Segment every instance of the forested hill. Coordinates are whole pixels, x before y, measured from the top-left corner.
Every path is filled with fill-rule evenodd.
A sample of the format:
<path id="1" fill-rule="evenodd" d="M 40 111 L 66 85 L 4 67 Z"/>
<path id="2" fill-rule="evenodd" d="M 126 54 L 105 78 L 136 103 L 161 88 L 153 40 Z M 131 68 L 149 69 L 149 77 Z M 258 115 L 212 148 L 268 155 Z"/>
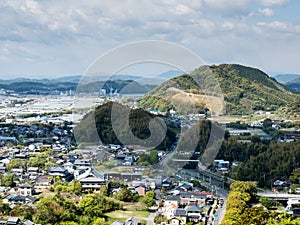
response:
<path id="1" fill-rule="evenodd" d="M 294 101 L 299 95 L 295 94 L 293 90 L 286 86 L 277 82 L 275 79 L 270 77 L 265 73 L 258 69 L 235 64 L 220 64 L 222 65 L 203 66 L 196 69 L 189 74 L 184 74 L 163 83 L 153 90 L 148 93 L 140 102 L 140 106 L 146 109 L 157 109 L 163 111 L 173 108 L 177 111 L 182 112 L 182 109 L 187 109 L 183 105 L 188 101 L 190 101 L 197 107 L 199 112 L 203 111 L 208 108 L 212 114 L 220 114 L 217 109 L 218 107 L 213 108 L 214 105 L 218 105 L 218 96 L 214 95 L 217 80 L 224 96 L 227 114 L 250 114 L 257 110 L 276 111 L 282 107 L 286 107 L 289 103 Z M 203 84 L 204 89 L 198 86 L 199 81 Z"/>
<path id="2" fill-rule="evenodd" d="M 102 143 L 107 144 L 125 144 L 117 138 L 120 137 L 125 137 L 130 132 L 124 127 L 119 127 L 118 130 L 120 136 L 117 136 L 113 128 L 112 121 L 112 107 L 116 107 L 120 109 L 130 110 L 129 118 L 129 122 L 130 130 L 137 138 L 145 140 L 145 145 L 147 144 L 146 141 L 151 135 L 149 128 L 149 124 L 150 120 L 157 116 L 141 109 L 131 109 L 126 106 L 122 105 L 118 103 L 109 102 L 105 104 L 100 106 L 99 106 L 93 111 L 85 115 L 81 122 L 77 125 L 75 129 L 76 139 L 77 142 L 96 142 L 100 139 Z M 171 124 L 167 123 L 168 124 L 165 139 L 163 140 L 158 148 L 165 149 L 171 146 L 176 139 L 176 135 Z M 123 118 L 127 116 L 122 114 L 119 118 Z M 131 144 L 131 145 L 135 145 L 134 140 Z M 95 128 L 96 127 L 97 132 L 95 135 Z"/>

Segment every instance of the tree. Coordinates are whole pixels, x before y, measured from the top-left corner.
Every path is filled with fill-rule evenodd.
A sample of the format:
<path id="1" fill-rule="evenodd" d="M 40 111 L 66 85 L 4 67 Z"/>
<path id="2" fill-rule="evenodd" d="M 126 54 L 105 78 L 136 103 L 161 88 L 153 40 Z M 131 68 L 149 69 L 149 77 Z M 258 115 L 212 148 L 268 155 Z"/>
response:
<path id="1" fill-rule="evenodd" d="M 23 216 L 25 220 L 26 219 L 30 219 L 31 221 L 32 217 L 33 213 L 34 213 L 34 209 L 31 207 L 27 205 L 17 205 L 10 211 L 9 215 L 12 216 L 16 217 Z"/>
<path id="2" fill-rule="evenodd" d="M 139 164 L 149 165 L 153 165 L 157 163 L 158 163 L 159 159 L 158 161 L 158 155 L 157 151 L 152 150 L 149 154 L 144 153 L 140 155 L 139 162 Z"/>
<path id="3" fill-rule="evenodd" d="M 60 222 L 59 225 L 77 225 L 79 224 L 73 221 L 63 221 L 65 222 Z"/>
<path id="4" fill-rule="evenodd" d="M 66 215 L 66 211 L 55 201 L 51 198 L 43 198 L 37 203 L 38 209 L 33 218 L 36 223 L 49 224 L 54 224 L 59 222 L 64 221 L 65 215 Z"/>
<path id="5" fill-rule="evenodd" d="M 239 218 L 238 217 L 237 223 L 240 224 L 251 225 L 253 224 L 266 225 L 270 218 L 274 218 L 272 217 L 276 215 L 275 214 L 269 211 L 263 209 L 263 207 L 254 207 L 250 208 L 247 208 Z"/>
<path id="6" fill-rule="evenodd" d="M 122 192 L 117 193 L 115 197 L 117 197 L 115 198 L 121 201 L 129 202 L 136 201 L 138 197 L 138 196 L 133 194 L 133 193 L 130 189 L 126 188 L 124 188 L 120 191 Z"/>
<path id="7" fill-rule="evenodd" d="M 141 198 L 141 202 L 145 204 L 147 207 L 151 207 L 155 205 L 156 204 L 155 197 L 155 193 L 152 191 L 148 192 L 147 192 L 144 197 Z"/>
<path id="8" fill-rule="evenodd" d="M 163 222 L 167 221 L 167 218 L 162 214 L 157 214 L 154 219 L 154 223 L 157 224 L 161 224 Z"/>
<path id="9" fill-rule="evenodd" d="M 300 168 L 295 168 L 292 173 L 290 177 L 291 182 L 296 184 L 300 184 Z"/>
<path id="10" fill-rule="evenodd" d="M 73 193 L 76 195 L 81 195 L 82 187 L 81 183 L 79 181 L 75 180 L 73 180 L 71 186 L 70 186 L 67 188 L 68 192 Z"/>
<path id="11" fill-rule="evenodd" d="M 263 123 L 263 127 L 266 129 L 268 129 L 272 127 L 272 120 L 268 118 L 264 120 Z"/>
<path id="12" fill-rule="evenodd" d="M 103 196 L 108 196 L 108 189 L 106 185 L 102 185 L 100 189 L 100 194 L 105 195 Z"/>
<path id="13" fill-rule="evenodd" d="M 97 200 L 95 199 L 93 195 L 89 195 L 80 200 L 80 201 L 78 206 L 81 211 L 83 215 L 86 215 L 92 218 L 97 217 L 103 216 L 102 215 L 103 211 L 103 207 L 102 206 L 98 204 Z"/>
<path id="14" fill-rule="evenodd" d="M 20 159 L 11 159 L 9 164 L 7 166 L 7 170 L 10 170 L 14 168 L 19 168 L 23 166 L 23 165 Z"/>
<path id="15" fill-rule="evenodd" d="M 15 182 L 13 181 L 17 180 L 18 180 L 18 179 L 17 175 L 13 174 L 5 174 L 7 175 L 3 175 L 1 178 L 1 184 L 7 187 L 13 187 L 15 186 Z"/>
<path id="16" fill-rule="evenodd" d="M 230 190 L 234 192 L 234 191 L 241 192 L 245 194 L 246 193 L 250 195 L 250 199 L 242 199 L 247 202 L 251 200 L 255 200 L 257 192 L 256 185 L 254 183 L 250 182 L 248 182 L 236 181 L 230 185 Z"/>
<path id="17" fill-rule="evenodd" d="M 105 219 L 103 218 L 97 218 L 97 219 L 93 221 L 92 225 L 104 225 L 105 223 Z"/>
<path id="18" fill-rule="evenodd" d="M 298 225 L 300 224 L 300 220 L 299 218 L 295 219 L 289 218 L 284 218 L 287 216 L 285 215 L 282 216 L 278 218 L 280 219 L 277 219 L 277 221 L 273 219 L 270 219 L 268 223 L 265 225 Z"/>
<path id="19" fill-rule="evenodd" d="M 266 197 L 261 197 L 260 196 L 259 201 L 264 207 L 268 208 L 268 209 L 273 207 L 275 204 L 274 200 L 272 200 Z"/>
<path id="20" fill-rule="evenodd" d="M 85 195 L 78 205 L 79 211 L 83 214 L 81 215 L 87 216 L 90 218 L 102 217 L 103 213 L 119 209 L 122 209 L 123 205 L 119 202 L 112 198 L 108 197 L 105 196 L 99 193 L 95 193 L 97 194 L 91 194 Z"/>
<path id="21" fill-rule="evenodd" d="M 0 203 L 0 213 L 1 217 L 3 215 L 8 215 L 8 214 L 10 210 L 9 204 L 5 204 L 1 202 Z"/>

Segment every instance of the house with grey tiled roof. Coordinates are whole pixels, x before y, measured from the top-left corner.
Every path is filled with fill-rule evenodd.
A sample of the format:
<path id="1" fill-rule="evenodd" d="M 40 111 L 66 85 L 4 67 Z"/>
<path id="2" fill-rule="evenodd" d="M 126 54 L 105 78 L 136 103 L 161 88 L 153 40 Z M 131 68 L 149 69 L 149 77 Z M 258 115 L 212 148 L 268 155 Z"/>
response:
<path id="1" fill-rule="evenodd" d="M 77 180 L 81 183 L 83 191 L 87 191 L 90 190 L 95 191 L 99 191 L 102 186 L 107 184 L 106 183 L 106 182 L 103 175 L 99 173 L 92 168 L 88 168 L 85 172 L 77 176 L 76 179 Z"/>

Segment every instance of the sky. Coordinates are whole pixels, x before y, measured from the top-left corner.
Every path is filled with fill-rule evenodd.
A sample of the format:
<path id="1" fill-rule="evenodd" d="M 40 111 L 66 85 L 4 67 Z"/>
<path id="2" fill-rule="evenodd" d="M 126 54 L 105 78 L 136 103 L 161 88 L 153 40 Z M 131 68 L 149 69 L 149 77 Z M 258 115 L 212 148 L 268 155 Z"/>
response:
<path id="1" fill-rule="evenodd" d="M 112 0 L 108 1 L 90 0 L 0 0 L 0 79 L 8 79 L 18 77 L 45 78 L 84 74 L 87 69 L 96 59 L 110 50 L 124 44 L 137 41 L 150 40 L 159 40 L 171 42 L 182 46 L 196 53 L 206 64 L 236 63 L 256 67 L 271 75 L 279 73 L 300 73 L 300 1 L 296 0 L 191 0 L 187 1 L 171 0 L 130 0 L 122 1 Z M 150 73 L 159 72 L 146 69 Z M 134 74 L 134 69 L 129 71 Z"/>

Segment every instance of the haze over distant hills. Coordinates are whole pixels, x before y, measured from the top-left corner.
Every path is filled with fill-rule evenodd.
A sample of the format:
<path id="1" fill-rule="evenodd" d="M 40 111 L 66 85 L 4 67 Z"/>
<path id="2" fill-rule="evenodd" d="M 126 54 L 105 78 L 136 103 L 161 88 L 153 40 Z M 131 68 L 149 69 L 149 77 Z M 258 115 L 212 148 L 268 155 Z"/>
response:
<path id="1" fill-rule="evenodd" d="M 4 80 L 0 80 L 0 89 L 11 92 L 12 91 L 17 93 L 26 94 L 50 94 L 62 92 L 73 91 L 77 90 L 83 92 L 91 93 L 92 92 L 99 92 L 100 89 L 104 88 L 108 94 L 112 89 L 116 92 L 126 94 L 138 93 L 140 94 L 145 93 L 152 89 L 159 84 L 165 81 L 171 77 L 181 74 L 181 72 L 172 70 L 173 71 L 168 71 L 153 77 L 146 77 L 134 75 L 130 75 L 116 74 L 111 76 L 108 80 L 104 80 L 106 76 L 84 76 L 78 75 L 72 76 L 68 76 L 56 78 L 41 79 L 19 78 Z"/>
<path id="2" fill-rule="evenodd" d="M 285 85 L 280 83 L 262 71 L 258 69 L 235 64 L 222 64 L 220 65 L 202 66 L 196 69 L 189 74 L 177 75 L 182 73 L 179 71 L 168 71 L 152 78 L 133 75 L 113 75 L 109 80 L 101 81 L 98 76 L 93 77 L 71 76 L 52 79 L 43 79 L 39 80 L 35 79 L 20 78 L 11 80 L 0 80 L 0 89 L 11 90 L 22 94 L 47 94 L 72 91 L 77 91 L 81 93 L 99 93 L 100 89 L 105 89 L 107 93 L 115 92 L 123 94 L 143 94 L 147 93 L 140 101 L 140 106 L 147 110 L 156 109 L 163 111 L 174 109 L 179 112 L 191 113 L 189 105 L 194 105 L 197 112 L 205 113 L 207 109 L 211 114 L 223 114 L 221 105 L 223 102 L 221 98 L 223 94 L 226 108 L 226 114 L 251 114 L 258 110 L 269 111 L 276 111 L 291 114 L 298 110 L 293 108 L 293 112 L 289 111 L 290 106 L 299 99 L 300 94 L 296 94 L 299 89 L 299 80 L 292 81 Z M 205 90 L 201 89 L 195 80 L 206 85 Z M 216 81 L 219 85 L 221 89 L 216 95 Z"/>
<path id="3" fill-rule="evenodd" d="M 274 77 L 276 80 L 277 81 L 280 83 L 285 84 L 294 80 L 298 78 L 300 78 L 300 75 L 298 74 L 277 74 L 279 75 L 275 75 Z"/>
<path id="4" fill-rule="evenodd" d="M 299 78 L 293 79 L 295 80 L 290 81 L 287 83 L 285 84 L 288 86 L 291 88 L 292 88 L 300 92 L 300 75 Z"/>
<path id="5" fill-rule="evenodd" d="M 280 83 L 284 84 L 290 88 L 291 88 L 299 92 L 300 92 L 300 75 L 298 74 L 280 74 L 273 77 Z"/>

